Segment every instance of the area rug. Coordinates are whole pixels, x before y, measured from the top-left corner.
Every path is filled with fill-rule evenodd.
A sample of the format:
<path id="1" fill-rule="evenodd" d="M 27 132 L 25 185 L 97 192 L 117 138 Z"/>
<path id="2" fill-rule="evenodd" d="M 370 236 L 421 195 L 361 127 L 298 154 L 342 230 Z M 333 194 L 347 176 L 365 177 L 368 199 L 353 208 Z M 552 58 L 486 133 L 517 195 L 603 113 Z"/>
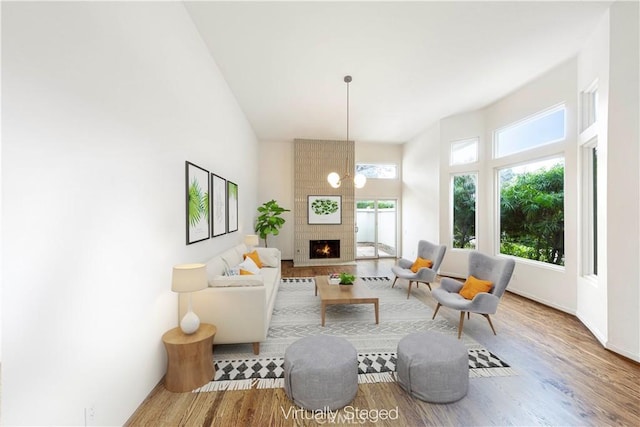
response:
<path id="1" fill-rule="evenodd" d="M 379 299 L 380 322 L 376 325 L 373 304 L 335 305 L 327 306 L 325 326 L 320 325 L 320 297 L 314 295 L 315 284 L 313 278 L 284 278 L 279 286 L 267 339 L 260 344 L 260 356 L 253 355 L 251 344 L 216 345 L 214 352 L 215 375 L 212 381 L 193 392 L 283 387 L 283 359 L 286 348 L 297 339 L 312 335 L 325 334 L 343 337 L 352 343 L 358 352 L 359 383 L 391 382 L 395 380 L 396 349 L 400 339 L 413 332 L 433 331 L 457 337 L 457 327 L 443 318 L 431 319 L 433 312 L 431 308 L 413 296 L 407 299 L 406 286 L 391 287 L 391 280 L 386 277 L 361 277 Z M 509 365 L 471 338 L 463 334 L 462 341 L 469 353 L 470 378 L 515 375 L 514 371 Z"/>

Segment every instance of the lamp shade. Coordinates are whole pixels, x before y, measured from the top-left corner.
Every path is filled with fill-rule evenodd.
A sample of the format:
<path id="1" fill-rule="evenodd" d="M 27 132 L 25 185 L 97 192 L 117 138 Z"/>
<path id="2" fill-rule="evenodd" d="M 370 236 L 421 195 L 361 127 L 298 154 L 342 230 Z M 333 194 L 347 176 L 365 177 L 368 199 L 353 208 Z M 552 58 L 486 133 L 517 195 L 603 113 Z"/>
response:
<path id="1" fill-rule="evenodd" d="M 366 183 L 367 179 L 365 178 L 367 177 L 362 174 L 356 174 L 354 178 L 354 183 L 355 187 L 359 189 L 364 187 Z"/>
<path id="2" fill-rule="evenodd" d="M 340 184 L 341 179 L 339 174 L 335 172 L 332 172 L 328 175 L 327 180 L 332 187 L 337 188 L 341 185 Z"/>
<path id="3" fill-rule="evenodd" d="M 245 246 L 246 245 L 250 247 L 257 246 L 259 243 L 259 239 L 258 235 L 254 235 L 253 234 L 249 235 L 246 235 L 244 239 Z"/>
<path id="4" fill-rule="evenodd" d="M 177 265 L 173 267 L 172 282 L 172 291 L 177 292 L 191 292 L 205 289 L 208 285 L 206 269 L 205 264 L 183 264 L 181 265 Z"/>

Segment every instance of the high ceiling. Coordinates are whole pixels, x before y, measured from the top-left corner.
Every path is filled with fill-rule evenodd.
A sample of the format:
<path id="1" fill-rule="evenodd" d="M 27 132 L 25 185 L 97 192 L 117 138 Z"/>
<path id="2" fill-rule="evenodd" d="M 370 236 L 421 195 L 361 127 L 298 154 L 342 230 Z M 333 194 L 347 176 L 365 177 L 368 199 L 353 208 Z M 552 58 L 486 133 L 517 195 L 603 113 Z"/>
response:
<path id="1" fill-rule="evenodd" d="M 260 140 L 290 140 L 297 138 L 344 139 L 346 135 L 346 85 L 342 78 L 348 74 L 354 76 L 350 88 L 350 114 L 349 137 L 355 141 L 401 143 L 409 140 L 443 117 L 480 108 L 495 101 L 576 54 L 611 2 L 576 1 L 496 2 L 466 2 L 231 2 L 197 1 L 184 3 L 208 48 Z"/>

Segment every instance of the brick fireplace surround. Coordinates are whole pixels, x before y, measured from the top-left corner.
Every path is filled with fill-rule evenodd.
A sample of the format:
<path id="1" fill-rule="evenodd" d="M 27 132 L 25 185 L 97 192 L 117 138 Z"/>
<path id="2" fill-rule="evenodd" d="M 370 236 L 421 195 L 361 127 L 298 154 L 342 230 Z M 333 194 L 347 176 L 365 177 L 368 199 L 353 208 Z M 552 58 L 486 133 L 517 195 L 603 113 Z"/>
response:
<path id="1" fill-rule="evenodd" d="M 327 175 L 331 172 L 337 172 L 342 176 L 347 170 L 354 171 L 355 167 L 355 146 L 354 141 L 311 140 L 298 139 L 294 140 L 294 237 L 294 266 L 300 266 L 354 264 L 355 257 L 355 189 L 352 181 L 345 182 L 337 189 L 332 188 L 327 181 Z M 308 196 L 341 196 L 341 224 L 308 224 Z M 309 244 L 310 240 L 340 240 L 340 258 L 327 258 L 311 259 Z"/>

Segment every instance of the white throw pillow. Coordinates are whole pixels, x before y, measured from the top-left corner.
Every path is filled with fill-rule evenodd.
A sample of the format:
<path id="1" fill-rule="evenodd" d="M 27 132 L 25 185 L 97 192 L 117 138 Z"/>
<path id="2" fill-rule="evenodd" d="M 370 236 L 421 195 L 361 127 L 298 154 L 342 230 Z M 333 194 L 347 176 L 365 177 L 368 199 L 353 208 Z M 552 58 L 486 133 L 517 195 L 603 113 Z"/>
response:
<path id="1" fill-rule="evenodd" d="M 269 267 L 280 267 L 278 257 L 274 253 L 275 251 L 270 248 L 255 248 L 258 254 L 263 265 Z"/>
<path id="2" fill-rule="evenodd" d="M 248 271 L 253 274 L 259 274 L 260 270 L 255 263 L 250 257 L 247 257 L 243 262 L 238 265 L 239 268 Z"/>

